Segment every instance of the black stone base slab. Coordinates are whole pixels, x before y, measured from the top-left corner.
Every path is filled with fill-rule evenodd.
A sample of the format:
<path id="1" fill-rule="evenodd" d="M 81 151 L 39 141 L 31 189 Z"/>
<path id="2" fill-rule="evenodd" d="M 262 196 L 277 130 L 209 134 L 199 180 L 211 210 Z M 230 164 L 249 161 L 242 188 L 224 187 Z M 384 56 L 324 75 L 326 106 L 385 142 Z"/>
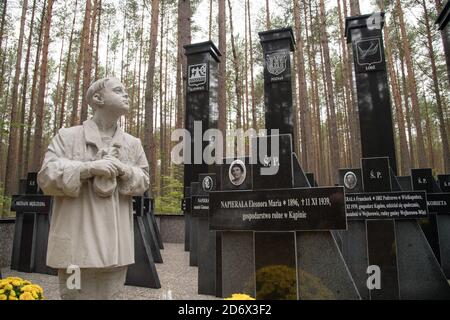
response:
<path id="1" fill-rule="evenodd" d="M 397 249 L 400 291 L 400 298 L 404 300 L 412 300 L 416 299 L 420 300 L 437 299 L 450 299 L 450 287 L 445 276 L 440 267 L 427 240 L 421 230 L 417 221 L 396 221 L 396 227 Z"/>
<path id="2" fill-rule="evenodd" d="M 367 279 L 367 275 L 366 273 L 368 264 L 367 249 L 366 221 L 348 221 L 348 230 L 341 232 L 342 244 L 342 253 L 360 295 L 362 299 L 366 300 L 370 299 L 369 291 L 366 284 Z"/>
<path id="3" fill-rule="evenodd" d="M 296 232 L 297 264 L 298 290 L 300 300 L 359 300 L 360 296 L 349 270 L 335 240 L 329 231 L 321 232 Z"/>
<path id="4" fill-rule="evenodd" d="M 163 263 L 163 260 L 160 251 L 160 247 L 159 247 L 154 226 L 151 220 L 150 214 L 144 214 L 143 219 L 144 225 L 147 237 L 147 244 L 149 245 L 152 252 L 153 258 L 155 263 Z"/>
<path id="5" fill-rule="evenodd" d="M 296 271 L 295 232 L 254 232 L 255 261 L 256 300 L 297 300 L 297 280 Z"/>
<path id="6" fill-rule="evenodd" d="M 161 286 L 153 258 L 150 246 L 146 243 L 146 230 L 141 216 L 134 215 L 134 233 L 135 255 L 135 263 L 129 266 L 128 268 L 125 285 L 149 288 L 159 289 Z"/>
<path id="7" fill-rule="evenodd" d="M 16 212 L 16 219 L 11 264 L 11 269 L 17 271 L 30 273 L 32 272 L 52 275 L 56 275 L 57 271 L 51 268 L 46 265 L 47 249 L 49 229 L 49 214 L 44 214 L 30 213 Z"/>
<path id="8" fill-rule="evenodd" d="M 216 248 L 215 257 L 216 264 L 215 283 L 215 296 L 218 297 L 222 297 L 222 233 L 220 232 L 215 232 L 216 237 L 215 242 L 215 250 Z"/>
<path id="9" fill-rule="evenodd" d="M 441 267 L 447 279 L 450 279 L 450 215 L 441 215 L 437 217 L 437 221 L 438 231 L 440 243 L 440 247 Z"/>
<path id="10" fill-rule="evenodd" d="M 46 263 L 47 254 L 48 238 L 49 230 L 50 226 L 49 215 L 44 215 L 36 214 L 37 231 L 35 234 L 35 250 L 34 254 L 35 258 L 34 268 L 33 272 L 36 273 L 46 274 L 53 275 L 57 275 L 57 270 L 52 268 L 48 267 Z"/>
<path id="11" fill-rule="evenodd" d="M 190 266 L 198 266 L 198 222 L 199 218 L 197 217 L 192 217 L 191 215 L 190 222 L 190 234 L 189 239 L 190 237 L 189 246 L 190 250 L 189 251 L 189 260 Z"/>
<path id="12" fill-rule="evenodd" d="M 399 277 L 397 265 L 397 247 L 395 231 L 395 220 L 374 220 L 366 222 L 368 250 L 368 265 L 374 265 L 379 267 L 381 272 L 381 288 L 370 290 L 369 292 L 371 300 L 399 300 Z"/>
<path id="13" fill-rule="evenodd" d="M 149 216 L 150 220 L 152 223 L 155 237 L 157 241 L 159 248 L 159 249 L 163 250 L 164 248 L 163 242 L 162 239 L 159 228 L 157 224 L 155 216 L 153 211 L 150 212 L 146 214 Z"/>
<path id="14" fill-rule="evenodd" d="M 216 280 L 216 232 L 212 231 L 209 231 L 209 225 L 208 218 L 204 217 L 200 217 L 198 224 L 198 293 L 208 295 L 216 295 L 216 288 L 215 284 Z"/>
<path id="15" fill-rule="evenodd" d="M 185 243 L 184 249 L 185 247 L 185 252 L 188 252 L 190 249 L 190 213 L 186 212 L 184 213 L 185 225 L 185 240 L 184 245 Z"/>
<path id="16" fill-rule="evenodd" d="M 228 297 L 235 293 L 245 293 L 255 298 L 255 276 L 254 269 L 255 265 L 254 254 L 254 243 L 253 232 L 222 232 L 221 242 L 222 244 L 221 252 L 222 252 L 221 272 L 222 278 L 222 297 Z"/>

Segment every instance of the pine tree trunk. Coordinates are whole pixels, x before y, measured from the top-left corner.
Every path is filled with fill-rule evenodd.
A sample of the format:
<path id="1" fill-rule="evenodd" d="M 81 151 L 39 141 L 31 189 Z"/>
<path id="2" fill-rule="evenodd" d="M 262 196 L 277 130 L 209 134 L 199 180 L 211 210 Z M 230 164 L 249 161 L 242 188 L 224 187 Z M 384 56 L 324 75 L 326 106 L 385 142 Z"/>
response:
<path id="1" fill-rule="evenodd" d="M 59 123 L 59 128 L 62 128 L 64 124 L 65 120 L 65 105 L 67 97 L 68 77 L 71 64 L 71 59 L 73 43 L 73 38 L 76 20 L 76 16 L 78 0 L 76 0 L 75 3 L 73 20 L 72 21 L 72 25 L 71 32 L 69 40 L 69 45 L 67 54 L 66 63 L 64 74 L 63 90 L 62 95 L 61 107 Z"/>
<path id="2" fill-rule="evenodd" d="M 23 125 L 20 127 L 19 148 L 19 158 L 18 162 L 19 166 L 19 177 L 24 177 L 26 173 L 25 164 L 24 142 L 25 136 L 25 126 L 26 104 L 27 91 L 28 85 L 29 67 L 32 45 L 32 41 L 34 28 L 34 24 L 36 8 L 36 0 L 34 0 L 33 3 L 28 38 L 27 51 L 25 60 L 24 73 L 22 80 L 22 89 L 21 93 L 22 97 L 21 114 L 21 119 L 20 123 Z"/>
<path id="3" fill-rule="evenodd" d="M 427 160 L 424 143 L 421 121 L 420 109 L 419 102 L 417 94 L 417 89 L 414 69 L 413 67 L 412 56 L 409 42 L 406 31 L 405 24 L 402 7 L 400 3 L 400 0 L 396 0 L 397 8 L 397 12 L 399 20 L 399 25 L 402 37 L 402 43 L 404 51 L 406 65 L 408 73 L 407 79 L 408 83 L 408 88 L 411 99 L 412 109 L 416 132 L 416 144 L 417 150 L 418 164 L 420 168 L 425 168 L 427 165 Z"/>
<path id="4" fill-rule="evenodd" d="M 360 166 L 360 160 L 362 155 L 361 144 L 361 138 L 359 116 L 359 110 L 354 79 L 353 74 L 354 74 L 353 69 L 354 68 L 353 59 L 352 45 L 350 42 L 347 46 L 347 59 L 346 63 L 347 77 L 347 87 L 350 92 L 350 99 L 351 101 L 349 105 L 350 113 L 350 120 L 353 125 L 353 130 L 351 135 L 352 139 L 352 151 L 353 157 L 352 165 L 356 167 Z M 358 0 L 349 0 L 352 2 L 350 7 L 350 15 L 353 16 L 360 15 L 359 2 Z M 343 7 L 344 15 L 346 18 L 348 14 L 347 5 L 347 1 L 343 0 Z"/>
<path id="5" fill-rule="evenodd" d="M 221 62 L 219 65 L 218 84 L 219 87 L 218 92 L 218 105 L 219 111 L 218 128 L 222 133 L 225 137 L 227 126 L 227 108 L 226 85 L 226 70 L 227 54 L 226 31 L 226 5 L 225 0 L 218 0 L 219 7 L 218 10 L 218 18 L 219 40 L 219 51 L 222 53 Z M 226 144 L 224 140 L 224 147 Z"/>
<path id="6" fill-rule="evenodd" d="M 297 46 L 295 53 L 296 57 L 298 84 L 299 110 L 303 118 L 300 123 L 301 145 L 302 145 L 301 160 L 305 170 L 309 171 L 313 170 L 314 164 L 314 155 L 313 151 L 314 147 L 312 139 L 311 116 L 308 94 L 308 90 L 306 82 L 306 76 L 304 56 L 304 44 L 302 34 L 302 27 L 300 15 L 300 7 L 299 0 L 294 0 L 293 4 L 295 25 L 295 31 Z"/>
<path id="7" fill-rule="evenodd" d="M 237 102 L 236 109 L 236 128 L 240 129 L 242 127 L 241 123 L 242 113 L 242 91 L 241 84 L 239 67 L 239 63 L 234 36 L 233 24 L 232 11 L 231 1 L 228 0 L 229 12 L 230 31 L 231 35 L 231 39 L 233 59 L 233 63 L 235 75 L 235 90 Z"/>
<path id="8" fill-rule="evenodd" d="M 330 54 L 328 44 L 329 43 L 326 28 L 325 9 L 324 0 L 320 0 L 320 11 L 321 31 L 320 31 L 323 50 L 324 58 L 325 75 L 327 86 L 327 92 L 329 104 L 330 112 L 330 127 L 329 127 L 331 138 L 330 142 L 331 152 L 330 158 L 331 160 L 331 175 L 332 179 L 331 181 L 333 184 L 338 182 L 338 170 L 340 166 L 339 157 L 339 145 L 337 137 L 336 110 L 334 97 L 333 92 L 334 92 L 333 85 L 332 75 Z"/>
<path id="9" fill-rule="evenodd" d="M 42 10 L 39 30 L 38 37 L 38 41 L 36 50 L 35 63 L 33 74 L 32 88 L 30 101 L 30 105 L 27 122 L 26 142 L 25 144 L 24 169 L 27 173 L 31 168 L 30 164 L 31 158 L 31 133 L 34 116 L 35 112 L 36 96 L 38 81 L 40 62 L 41 50 L 42 45 L 43 33 L 45 23 L 46 3 L 45 1 Z"/>
<path id="10" fill-rule="evenodd" d="M 150 39 L 151 37 L 147 76 L 145 95 L 145 117 L 144 140 L 144 148 L 150 167 L 150 177 L 152 192 L 153 194 L 154 192 L 156 177 L 156 170 L 155 145 L 153 125 L 154 119 L 154 96 L 153 92 L 154 88 L 155 60 L 157 45 L 159 10 L 159 0 L 152 0 L 151 25 Z"/>
<path id="11" fill-rule="evenodd" d="M 9 140 L 7 157 L 6 168 L 6 172 L 8 173 L 5 178 L 5 195 L 11 195 L 18 190 L 18 173 L 19 165 L 18 167 L 19 147 L 19 128 L 20 126 L 19 121 L 20 117 L 19 102 L 19 87 L 21 68 L 25 22 L 28 5 L 28 1 L 24 0 L 22 6 L 22 10 L 18 43 L 17 48 L 17 53 L 14 77 L 11 96 L 11 110 L 10 117 Z"/>
<path id="12" fill-rule="evenodd" d="M 427 36 L 427 44 L 431 67 L 432 72 L 433 86 L 436 101 L 438 121 L 442 144 L 443 153 L 444 167 L 445 172 L 450 172 L 450 155 L 449 144 L 444 115 L 443 110 L 443 103 L 441 97 L 435 59 L 435 55 L 431 33 L 431 27 L 429 21 L 428 12 L 425 0 L 422 0 L 422 4 L 424 11 L 424 18 Z"/>
<path id="13" fill-rule="evenodd" d="M 190 43 L 191 35 L 191 11 L 190 0 L 178 0 L 178 27 L 177 65 L 176 88 L 177 92 L 176 96 L 177 103 L 177 107 L 176 128 L 179 129 L 184 127 L 184 108 L 185 102 L 184 91 L 184 85 L 186 77 L 186 59 L 184 55 L 184 46 Z"/>
<path id="14" fill-rule="evenodd" d="M 250 62 L 250 81 L 251 85 L 250 86 L 252 110 L 252 125 L 254 130 L 258 130 L 257 117 L 256 109 L 255 92 L 254 80 L 253 55 L 253 45 L 252 38 L 251 17 L 251 13 L 250 2 L 251 1 L 247 0 L 247 13 L 248 19 L 247 17 L 249 40 L 250 59 L 249 64 Z"/>
<path id="15" fill-rule="evenodd" d="M 40 69 L 40 75 L 39 88 L 36 112 L 36 118 L 34 142 L 33 151 L 33 163 L 32 168 L 35 172 L 39 171 L 43 149 L 43 138 L 42 140 L 43 132 L 44 109 L 45 97 L 45 93 L 47 77 L 47 72 L 48 56 L 50 29 L 52 16 L 53 4 L 53 0 L 47 0 L 47 10 L 46 14 L 43 38 L 42 55 L 42 59 Z"/>
<path id="16" fill-rule="evenodd" d="M 163 118 L 165 105 L 164 104 L 164 78 L 163 69 L 164 63 L 163 59 L 164 55 L 164 41 L 165 23 L 165 1 L 161 0 L 161 16 L 160 45 L 161 47 L 159 52 L 160 56 L 159 63 L 159 96 L 160 114 L 159 112 L 160 128 L 159 136 L 160 140 L 159 142 L 160 168 L 160 190 L 159 194 L 163 196 L 164 184 L 165 163 L 164 136 L 164 123 Z"/>
<path id="17" fill-rule="evenodd" d="M 98 5 L 98 0 L 94 0 L 94 5 L 92 8 L 91 0 L 87 0 L 86 3 L 84 27 L 86 28 L 87 32 L 84 33 L 83 44 L 84 42 L 83 65 L 83 77 L 82 96 L 82 100 L 80 116 L 80 124 L 87 120 L 88 112 L 88 103 L 86 97 L 86 93 L 89 88 L 91 84 L 92 64 L 93 44 L 95 32 L 96 13 Z"/>
<path id="18" fill-rule="evenodd" d="M 405 122 L 402 106 L 401 95 L 400 90 L 398 86 L 398 81 L 397 76 L 395 72 L 392 51 L 391 46 L 391 42 L 389 26 L 386 24 L 384 25 L 385 35 L 385 45 L 386 51 L 387 65 L 393 97 L 396 113 L 396 117 L 399 130 L 400 154 L 399 173 L 403 175 L 408 175 L 410 171 L 410 159 L 406 137 Z"/>

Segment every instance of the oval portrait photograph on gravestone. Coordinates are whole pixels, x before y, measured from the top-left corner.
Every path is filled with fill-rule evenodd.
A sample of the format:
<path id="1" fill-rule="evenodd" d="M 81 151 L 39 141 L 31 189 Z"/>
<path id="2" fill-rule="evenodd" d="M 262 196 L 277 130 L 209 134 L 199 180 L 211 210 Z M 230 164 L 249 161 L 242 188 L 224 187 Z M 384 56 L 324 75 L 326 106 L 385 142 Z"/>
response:
<path id="1" fill-rule="evenodd" d="M 344 177 L 344 185 L 347 189 L 352 190 L 356 187 L 358 181 L 356 176 L 354 172 L 350 171 L 346 173 Z"/>
<path id="2" fill-rule="evenodd" d="M 214 186 L 213 179 L 212 180 L 211 176 L 205 176 L 202 181 L 202 185 L 203 191 L 208 192 L 212 190 L 213 190 Z"/>
<path id="3" fill-rule="evenodd" d="M 248 190 L 252 188 L 252 169 L 251 165 L 245 163 L 248 158 L 243 159 L 226 159 L 225 163 L 223 164 L 221 169 L 222 175 L 222 188 L 224 191 L 229 190 Z"/>
<path id="4" fill-rule="evenodd" d="M 229 177 L 230 181 L 233 185 L 238 187 L 242 185 L 244 183 L 246 176 L 246 171 L 245 164 L 240 160 L 235 160 L 231 165 L 229 171 Z"/>

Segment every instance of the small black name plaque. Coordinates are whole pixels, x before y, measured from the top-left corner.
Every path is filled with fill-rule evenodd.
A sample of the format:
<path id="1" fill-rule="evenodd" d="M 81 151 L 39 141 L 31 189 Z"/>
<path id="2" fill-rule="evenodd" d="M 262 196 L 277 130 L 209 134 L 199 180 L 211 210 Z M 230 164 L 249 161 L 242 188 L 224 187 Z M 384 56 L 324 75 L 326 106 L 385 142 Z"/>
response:
<path id="1" fill-rule="evenodd" d="M 51 208 L 52 196 L 36 195 L 16 195 L 12 197 L 11 211 L 20 212 L 30 212 L 37 213 L 46 214 L 50 213 Z"/>
<path id="2" fill-rule="evenodd" d="M 390 192 L 368 193 L 362 193 L 346 194 L 346 203 L 347 219 L 352 220 L 379 219 L 416 219 L 425 218 L 428 216 L 427 203 L 427 197 L 425 191 L 418 191 L 414 192 Z"/>
<path id="3" fill-rule="evenodd" d="M 210 192 L 210 212 L 209 210 L 210 229 L 220 231 L 295 231 L 324 230 L 344 230 L 348 227 L 346 223 L 344 187 L 330 187 L 328 188 L 304 188 L 246 191 L 234 191 Z"/>

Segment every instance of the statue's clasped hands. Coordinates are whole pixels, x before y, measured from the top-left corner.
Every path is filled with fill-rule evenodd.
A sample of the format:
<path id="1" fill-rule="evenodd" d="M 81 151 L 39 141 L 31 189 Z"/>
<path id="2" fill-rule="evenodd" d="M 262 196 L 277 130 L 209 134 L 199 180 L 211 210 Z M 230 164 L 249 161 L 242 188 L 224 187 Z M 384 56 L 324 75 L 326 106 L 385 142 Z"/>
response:
<path id="1" fill-rule="evenodd" d="M 124 164 L 118 159 L 119 153 L 117 147 L 111 147 L 105 150 L 100 150 L 97 156 L 98 160 L 93 161 L 89 163 L 89 171 L 90 175 L 108 178 L 122 177 L 122 178 L 126 177 L 129 170 L 128 166 Z"/>

